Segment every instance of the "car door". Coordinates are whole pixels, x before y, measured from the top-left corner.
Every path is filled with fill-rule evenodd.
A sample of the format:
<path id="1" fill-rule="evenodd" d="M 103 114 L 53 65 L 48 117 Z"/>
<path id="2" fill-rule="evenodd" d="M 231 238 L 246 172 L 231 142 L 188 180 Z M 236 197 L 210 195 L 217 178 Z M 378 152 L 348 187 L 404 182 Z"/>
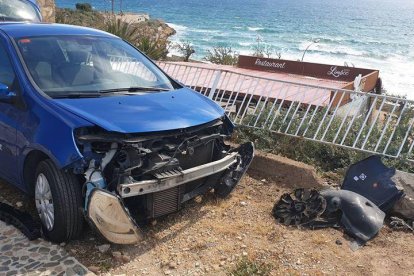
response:
<path id="1" fill-rule="evenodd" d="M 16 140 L 16 122 L 19 115 L 18 102 L 0 102 L 0 177 L 13 183 L 17 182 L 17 177 Z M 8 86 L 10 91 L 17 92 L 19 89 L 18 81 L 7 50 L 2 40 L 0 40 L 0 83 Z"/>

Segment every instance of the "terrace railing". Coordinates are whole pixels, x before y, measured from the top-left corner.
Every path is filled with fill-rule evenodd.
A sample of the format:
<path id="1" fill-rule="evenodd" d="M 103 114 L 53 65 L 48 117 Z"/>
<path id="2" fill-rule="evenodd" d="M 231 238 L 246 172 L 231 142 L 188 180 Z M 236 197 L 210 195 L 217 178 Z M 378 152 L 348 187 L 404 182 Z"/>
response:
<path id="1" fill-rule="evenodd" d="M 297 83 L 256 77 L 224 70 L 218 70 L 197 66 L 160 62 L 159 66 L 171 76 L 187 86 L 214 100 L 223 107 L 226 113 L 236 124 L 252 128 L 268 130 L 275 133 L 342 147 L 393 158 L 399 158 L 413 162 L 414 133 L 413 129 L 414 117 L 414 102 L 406 99 L 397 97 Z"/>

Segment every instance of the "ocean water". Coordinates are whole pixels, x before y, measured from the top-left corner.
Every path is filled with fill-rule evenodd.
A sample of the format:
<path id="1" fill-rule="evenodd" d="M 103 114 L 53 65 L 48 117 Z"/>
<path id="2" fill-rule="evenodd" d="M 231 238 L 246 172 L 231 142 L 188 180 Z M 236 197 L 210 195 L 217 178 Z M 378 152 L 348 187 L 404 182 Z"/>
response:
<path id="1" fill-rule="evenodd" d="M 122 0 L 123 11 L 150 13 L 150 17 L 163 19 L 178 32 L 171 40 L 176 41 L 190 41 L 195 45 L 196 51 L 195 58 L 201 59 L 211 47 L 218 45 L 231 47 L 242 55 L 252 53 L 252 48 L 259 40 L 281 54 L 282 58 L 296 60 L 301 58 L 304 50 L 314 39 L 320 39 L 320 42 L 311 46 L 305 56 L 305 61 L 342 65 L 346 64 L 357 67 L 379 69 L 385 87 L 391 94 L 404 95 L 414 100 L 414 0 L 246 0 Z M 55 0 L 58 7 L 74 7 L 76 2 L 90 2 L 97 10 L 111 10 L 111 0 Z M 120 0 L 115 0 L 115 9 L 119 10 Z"/>

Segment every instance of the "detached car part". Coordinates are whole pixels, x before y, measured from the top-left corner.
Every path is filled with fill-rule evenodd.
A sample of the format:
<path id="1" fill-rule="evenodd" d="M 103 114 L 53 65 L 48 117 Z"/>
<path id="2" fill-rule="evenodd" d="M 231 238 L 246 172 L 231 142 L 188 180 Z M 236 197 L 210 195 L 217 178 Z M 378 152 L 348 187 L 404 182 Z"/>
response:
<path id="1" fill-rule="evenodd" d="M 385 213 L 378 208 L 374 203 L 363 196 L 351 191 L 343 190 L 336 190 L 330 189 L 319 192 L 326 199 L 327 203 L 326 214 L 333 213 L 340 211 L 341 212 L 340 223 L 347 233 L 352 236 L 363 242 L 365 242 L 375 237 L 378 232 L 382 228 L 385 216 Z"/>
<path id="2" fill-rule="evenodd" d="M 274 206 L 273 211 L 273 215 L 278 222 L 287 225 L 305 227 L 312 229 L 331 227 L 343 227 L 346 233 L 364 243 L 374 237 L 382 227 L 385 215 L 374 203 L 362 196 L 351 191 L 331 189 L 320 191 L 304 189 L 300 188 L 291 193 L 284 194 Z"/>
<path id="3" fill-rule="evenodd" d="M 35 240 L 40 238 L 41 234 L 40 229 L 40 225 L 27 213 L 21 211 L 9 205 L 4 203 L 0 203 L 0 220 L 12 225 L 22 232 L 29 240 Z"/>
<path id="4" fill-rule="evenodd" d="M 344 181 L 340 189 L 352 191 L 365 197 L 370 200 L 384 212 L 391 210 L 395 203 L 404 195 L 404 191 L 398 190 L 391 178 L 395 175 L 395 169 L 387 167 L 382 163 L 380 156 L 371 156 L 350 166 L 347 172 Z"/>
<path id="5" fill-rule="evenodd" d="M 283 194 L 279 201 L 274 205 L 273 210 L 273 215 L 279 223 L 287 225 L 304 226 L 311 227 L 320 216 L 325 212 L 326 206 L 326 201 L 324 197 L 320 195 L 318 191 L 300 188 L 295 190 L 291 193 Z"/>

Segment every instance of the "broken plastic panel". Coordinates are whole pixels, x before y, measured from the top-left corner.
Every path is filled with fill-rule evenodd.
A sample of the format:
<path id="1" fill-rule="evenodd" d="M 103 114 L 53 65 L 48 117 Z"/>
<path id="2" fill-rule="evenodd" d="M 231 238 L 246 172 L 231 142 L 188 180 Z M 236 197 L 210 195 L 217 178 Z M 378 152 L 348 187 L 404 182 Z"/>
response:
<path id="1" fill-rule="evenodd" d="M 389 211 L 400 198 L 404 195 L 403 191 L 398 190 L 395 184 L 390 178 L 395 174 L 395 169 L 385 166 L 382 162 L 380 156 L 371 156 L 350 166 L 348 170 L 343 183 L 341 189 L 352 191 L 365 197 L 371 201 L 383 211 L 385 212 Z"/>

